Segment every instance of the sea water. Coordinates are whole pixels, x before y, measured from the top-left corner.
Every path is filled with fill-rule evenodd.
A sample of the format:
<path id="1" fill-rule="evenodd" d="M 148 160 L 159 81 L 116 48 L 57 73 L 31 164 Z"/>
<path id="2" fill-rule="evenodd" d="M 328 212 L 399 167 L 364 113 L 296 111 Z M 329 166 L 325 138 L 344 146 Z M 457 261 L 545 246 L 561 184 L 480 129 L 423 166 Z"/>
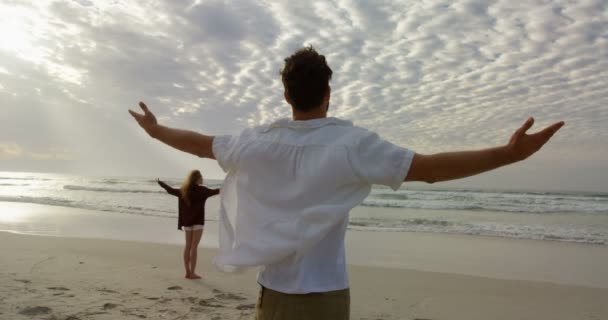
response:
<path id="1" fill-rule="evenodd" d="M 404 184 L 401 189 L 396 191 L 376 185 L 364 203 L 351 213 L 349 229 L 382 232 L 412 232 L 445 233 L 571 242 L 608 245 L 608 193 L 504 191 L 453 189 L 413 189 Z M 78 208 L 129 215 L 165 217 L 175 217 L 177 204 L 175 197 L 168 195 L 156 182 L 156 177 L 93 177 L 73 175 L 34 173 L 0 172 L 0 201 L 29 203 Z M 205 180 L 204 184 L 212 188 L 221 188 L 221 180 Z M 181 179 L 167 177 L 164 182 L 179 188 Z M 207 211 L 207 220 L 217 220 L 217 208 Z"/>

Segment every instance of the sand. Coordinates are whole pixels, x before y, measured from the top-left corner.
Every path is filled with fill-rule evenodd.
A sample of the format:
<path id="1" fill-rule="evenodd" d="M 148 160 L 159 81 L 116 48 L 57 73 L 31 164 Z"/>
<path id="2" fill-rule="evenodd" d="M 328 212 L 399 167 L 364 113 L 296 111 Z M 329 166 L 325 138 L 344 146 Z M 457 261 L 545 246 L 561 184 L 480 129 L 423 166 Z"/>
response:
<path id="1" fill-rule="evenodd" d="M 205 277 L 201 280 L 184 280 L 181 259 L 180 233 L 174 230 L 173 220 L 135 217 L 122 218 L 107 213 L 81 212 L 77 209 L 27 205 L 6 205 L 0 213 L 0 225 L 23 231 L 45 228 L 44 236 L 0 232 L 0 319 L 46 319 L 50 320 L 109 319 L 253 319 L 254 307 L 259 289 L 255 281 L 256 269 L 238 275 L 221 273 L 212 267 L 211 259 L 216 250 L 202 247 L 199 252 L 199 273 Z M 608 247 L 554 242 L 430 234 L 348 232 L 347 243 L 352 301 L 352 319 L 466 320 L 487 319 L 573 319 L 608 320 Z M 127 240 L 85 239 L 82 234 L 101 236 L 101 229 L 113 227 L 113 233 Z M 46 219 L 38 215 L 29 220 L 14 210 L 30 213 L 53 212 Z M 134 234 L 169 243 L 153 243 Z M 66 220 L 71 229 L 65 230 Z M 212 231 L 204 236 L 215 236 Z"/>
<path id="2" fill-rule="evenodd" d="M 212 270 L 210 259 L 213 249 L 200 249 L 200 268 L 204 280 L 183 280 L 178 246 L 126 241 L 48 237 L 0 233 L 0 249 L 2 256 L 0 267 L 0 319 L 7 319 L 235 319 L 253 319 L 254 305 L 258 288 L 255 282 L 255 271 L 237 275 L 228 275 Z M 505 280 L 441 273 L 374 267 L 350 266 L 352 293 L 352 319 L 597 319 L 608 319 L 608 289 L 553 284 L 544 282 Z"/>

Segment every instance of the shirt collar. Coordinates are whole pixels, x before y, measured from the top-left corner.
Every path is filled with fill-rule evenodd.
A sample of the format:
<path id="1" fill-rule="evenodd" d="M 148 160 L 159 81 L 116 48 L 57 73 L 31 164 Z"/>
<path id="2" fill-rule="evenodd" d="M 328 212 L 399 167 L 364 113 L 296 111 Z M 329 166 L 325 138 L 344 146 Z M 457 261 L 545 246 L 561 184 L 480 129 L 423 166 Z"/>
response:
<path id="1" fill-rule="evenodd" d="M 327 117 L 325 118 L 321 118 L 309 120 L 292 120 L 288 118 L 280 119 L 268 125 L 262 127 L 262 132 L 267 132 L 275 128 L 291 128 L 298 129 L 303 128 L 307 129 L 318 128 L 329 125 L 348 126 L 353 126 L 353 123 L 351 121 L 339 119 L 334 117 Z"/>

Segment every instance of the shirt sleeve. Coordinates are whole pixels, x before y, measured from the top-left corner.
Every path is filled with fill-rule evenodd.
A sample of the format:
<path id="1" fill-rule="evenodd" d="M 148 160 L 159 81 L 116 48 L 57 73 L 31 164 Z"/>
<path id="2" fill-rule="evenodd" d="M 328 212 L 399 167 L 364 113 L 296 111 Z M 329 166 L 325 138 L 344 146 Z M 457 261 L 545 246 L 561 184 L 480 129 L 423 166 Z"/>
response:
<path id="1" fill-rule="evenodd" d="M 365 135 L 353 149 L 350 157 L 351 165 L 355 173 L 366 183 L 384 185 L 396 190 L 400 187 L 408 173 L 415 152 L 411 150 L 393 144 L 381 138 L 376 133 L 368 132 Z"/>
<path id="2" fill-rule="evenodd" d="M 180 195 L 180 191 L 177 189 L 171 187 L 165 183 L 159 180 L 158 183 L 161 187 L 165 189 L 169 194 L 179 197 Z"/>
<path id="3" fill-rule="evenodd" d="M 203 197 L 207 198 L 213 196 L 214 196 L 220 193 L 220 189 L 212 189 L 207 187 L 203 187 Z"/>
<path id="4" fill-rule="evenodd" d="M 212 148 L 213 153 L 215 158 L 220 166 L 224 172 L 228 172 L 235 167 L 236 159 L 236 150 L 238 142 L 238 136 L 226 135 L 216 136 L 213 141 Z"/>

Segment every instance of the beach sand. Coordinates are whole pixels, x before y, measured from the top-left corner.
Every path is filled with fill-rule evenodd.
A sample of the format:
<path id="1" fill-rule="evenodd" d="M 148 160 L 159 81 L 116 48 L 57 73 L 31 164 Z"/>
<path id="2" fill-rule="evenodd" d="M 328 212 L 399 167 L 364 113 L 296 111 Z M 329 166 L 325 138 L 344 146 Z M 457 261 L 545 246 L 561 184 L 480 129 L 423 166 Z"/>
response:
<path id="1" fill-rule="evenodd" d="M 554 242 L 428 234 L 391 234 L 372 232 L 349 232 L 347 243 L 351 284 L 351 319 L 434 319 L 531 319 L 584 319 L 595 320 L 608 319 L 608 281 L 607 273 L 608 250 L 606 246 L 583 245 Z M 259 288 L 255 281 L 256 269 L 237 275 L 217 272 L 211 265 L 214 248 L 200 248 L 198 269 L 204 280 L 184 280 L 179 245 L 138 241 L 104 239 L 83 239 L 80 234 L 65 234 L 54 232 L 47 222 L 47 233 L 61 236 L 40 236 L 0 232 L 0 319 L 56 319 L 60 320 L 95 319 L 253 319 L 254 306 Z M 127 220 L 132 219 L 149 236 L 169 243 L 181 240 L 181 233 L 175 232 L 172 220 L 129 217 L 115 228 L 136 228 Z M 3 226 L 15 226 L 22 217 L 13 210 L 54 212 L 57 217 L 80 210 L 19 204 L 3 207 Z M 110 222 L 103 222 L 108 213 L 80 213 L 78 221 L 69 224 L 85 225 L 92 229 L 110 226 Z M 168 223 L 164 233 L 174 232 L 168 241 L 161 228 Z M 21 222 L 21 231 L 29 228 Z M 41 221 L 39 216 L 31 221 Z"/>

